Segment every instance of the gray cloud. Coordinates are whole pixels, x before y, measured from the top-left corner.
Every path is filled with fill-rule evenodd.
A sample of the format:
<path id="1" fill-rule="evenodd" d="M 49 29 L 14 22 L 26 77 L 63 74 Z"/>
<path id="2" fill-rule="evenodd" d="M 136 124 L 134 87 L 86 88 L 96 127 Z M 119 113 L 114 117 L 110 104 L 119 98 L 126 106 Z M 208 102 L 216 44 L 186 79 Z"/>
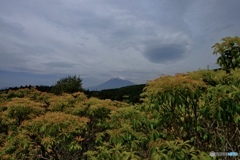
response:
<path id="1" fill-rule="evenodd" d="M 24 29 L 22 25 L 18 23 L 10 22 L 5 21 L 5 20 L 0 17 L 0 23 L 1 33 L 7 35 L 7 36 L 16 35 L 21 36 L 21 32 L 22 33 Z"/>
<path id="2" fill-rule="evenodd" d="M 34 1 L 20 0 L 1 0 L 0 5 L 0 68 L 4 70 L 22 72 L 45 74 L 75 74 L 84 75 L 85 81 L 91 87 L 91 83 L 102 82 L 109 79 L 113 76 L 120 76 L 125 77 L 139 83 L 144 82 L 148 79 L 156 77 L 162 73 L 169 74 L 194 70 L 200 68 L 205 68 L 216 61 L 217 57 L 212 55 L 212 51 L 211 46 L 215 43 L 220 41 L 223 37 L 240 35 L 240 11 L 238 7 L 240 4 L 239 0 L 226 1 L 222 0 L 200 1 L 184 0 L 180 1 L 176 0 L 154 0 L 150 1 L 140 0 L 133 0 L 129 1 L 125 0 L 118 1 L 104 0 L 100 1 L 78 0 L 38 0 Z"/>
<path id="3" fill-rule="evenodd" d="M 184 54 L 186 53 L 186 49 L 185 46 L 177 44 L 168 44 L 168 45 L 150 46 L 149 46 L 145 49 L 144 53 L 143 53 L 146 58 L 150 61 L 154 63 L 160 63 L 173 62 L 178 60 L 184 58 Z"/>
<path id="4" fill-rule="evenodd" d="M 47 62 L 49 63 L 44 63 L 45 66 L 52 68 L 73 68 L 77 65 L 75 64 L 63 62 Z"/>

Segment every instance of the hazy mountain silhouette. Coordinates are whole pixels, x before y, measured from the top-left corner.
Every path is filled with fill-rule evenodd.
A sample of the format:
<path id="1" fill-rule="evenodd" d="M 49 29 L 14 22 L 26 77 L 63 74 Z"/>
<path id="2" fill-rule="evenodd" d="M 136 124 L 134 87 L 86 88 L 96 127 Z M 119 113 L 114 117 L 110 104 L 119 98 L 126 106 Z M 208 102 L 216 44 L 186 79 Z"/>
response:
<path id="1" fill-rule="evenodd" d="M 127 80 L 122 78 L 113 78 L 99 85 L 92 87 L 85 88 L 91 90 L 96 90 L 98 91 L 106 89 L 110 89 L 123 87 L 132 85 L 136 85 L 130 81 Z"/>

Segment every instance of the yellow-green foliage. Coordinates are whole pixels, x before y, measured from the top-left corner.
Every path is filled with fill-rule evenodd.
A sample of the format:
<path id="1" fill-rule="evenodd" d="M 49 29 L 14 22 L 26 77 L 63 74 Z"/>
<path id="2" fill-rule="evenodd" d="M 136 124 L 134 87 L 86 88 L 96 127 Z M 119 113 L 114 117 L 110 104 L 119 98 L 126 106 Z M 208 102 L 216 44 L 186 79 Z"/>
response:
<path id="1" fill-rule="evenodd" d="M 63 159 L 65 158 L 70 159 L 75 158 L 80 156 L 79 153 L 82 149 L 82 142 L 84 139 L 82 136 L 85 130 L 87 125 L 88 119 L 84 117 L 80 117 L 59 112 L 49 112 L 44 115 L 35 118 L 30 121 L 24 121 L 19 127 L 14 137 L 9 139 L 3 146 L 5 149 L 5 155 L 11 154 L 11 156 L 15 159 L 29 158 L 30 159 L 46 158 L 55 159 Z"/>
<path id="2" fill-rule="evenodd" d="M 191 144 L 202 150 L 208 151 L 209 150 L 217 150 L 221 149 L 222 151 L 233 150 L 239 150 L 240 136 L 239 128 L 240 108 L 240 70 L 236 69 L 232 74 L 227 74 L 223 71 L 213 72 L 215 71 L 202 70 L 186 74 L 178 74 L 175 76 L 163 76 L 148 83 L 143 94 L 142 95 L 144 99 L 143 109 L 156 116 L 154 119 L 158 119 L 161 123 L 168 138 L 172 139 L 179 138 L 185 140 L 190 140 Z"/>
<path id="3" fill-rule="evenodd" d="M 0 159 L 117 159 L 187 159 L 211 159 L 209 155 L 209 151 L 233 151 L 240 152 L 240 130 L 240 72 L 238 69 L 227 75 L 224 71 L 215 71 L 202 70 L 184 74 L 178 74 L 174 76 L 162 76 L 148 83 L 145 88 L 142 94 L 143 104 L 132 105 L 122 102 L 107 100 L 101 100 L 92 97 L 88 98 L 82 92 L 78 92 L 71 94 L 54 95 L 49 93 L 43 93 L 33 89 L 22 89 L 15 91 L 3 92 L 0 96 Z"/>
<path id="4" fill-rule="evenodd" d="M 240 68 L 240 38 L 236 36 L 234 37 L 228 37 L 222 38 L 222 43 L 217 43 L 211 48 L 214 48 L 213 54 L 220 54 L 220 56 L 217 60 L 217 62 L 222 68 L 222 69 L 226 71 L 226 73 L 231 73 L 229 72 L 233 69 Z"/>

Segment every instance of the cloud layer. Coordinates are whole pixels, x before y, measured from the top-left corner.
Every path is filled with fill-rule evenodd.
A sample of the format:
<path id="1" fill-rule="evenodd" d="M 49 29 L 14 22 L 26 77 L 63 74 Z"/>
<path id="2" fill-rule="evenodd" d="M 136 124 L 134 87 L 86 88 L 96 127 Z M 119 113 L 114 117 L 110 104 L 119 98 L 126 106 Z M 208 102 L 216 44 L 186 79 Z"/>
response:
<path id="1" fill-rule="evenodd" d="M 30 74 L 51 75 L 69 75 L 76 74 L 83 77 L 83 82 L 85 86 L 94 86 L 115 76 L 122 76 L 136 83 L 144 83 L 148 80 L 157 77 L 161 74 L 173 74 L 177 72 L 183 72 L 195 70 L 199 68 L 207 68 L 207 66 L 215 63 L 217 57 L 212 55 L 212 51 L 211 46 L 222 38 L 228 36 L 239 36 L 240 32 L 239 28 L 240 24 L 240 1 L 236 0 L 228 1 L 220 0 L 204 1 L 197 1 L 185 0 L 181 1 L 175 0 L 170 1 L 166 0 L 159 1 L 155 0 L 150 1 L 140 0 L 127 1 L 127 0 L 118 1 L 104 0 L 100 1 L 86 0 L 38 0 L 34 1 L 20 0 L 2 0 L 0 3 L 0 69 L 6 74 L 1 74 L 0 76 L 11 81 L 5 71 L 11 73 L 20 72 L 26 72 Z M 18 75 L 12 81 L 12 85 L 16 84 L 15 82 L 20 75 Z"/>

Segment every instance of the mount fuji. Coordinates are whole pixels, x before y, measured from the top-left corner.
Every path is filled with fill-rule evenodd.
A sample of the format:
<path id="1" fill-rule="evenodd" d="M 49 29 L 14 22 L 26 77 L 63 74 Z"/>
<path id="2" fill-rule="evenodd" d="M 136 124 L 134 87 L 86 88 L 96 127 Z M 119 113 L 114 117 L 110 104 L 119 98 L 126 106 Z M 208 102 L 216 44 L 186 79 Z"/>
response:
<path id="1" fill-rule="evenodd" d="M 87 88 L 86 89 L 94 91 L 94 90 L 97 91 L 103 90 L 106 89 L 110 89 L 119 88 L 127 86 L 136 85 L 130 81 L 120 77 L 115 77 L 117 78 L 113 78 L 99 85 Z"/>

